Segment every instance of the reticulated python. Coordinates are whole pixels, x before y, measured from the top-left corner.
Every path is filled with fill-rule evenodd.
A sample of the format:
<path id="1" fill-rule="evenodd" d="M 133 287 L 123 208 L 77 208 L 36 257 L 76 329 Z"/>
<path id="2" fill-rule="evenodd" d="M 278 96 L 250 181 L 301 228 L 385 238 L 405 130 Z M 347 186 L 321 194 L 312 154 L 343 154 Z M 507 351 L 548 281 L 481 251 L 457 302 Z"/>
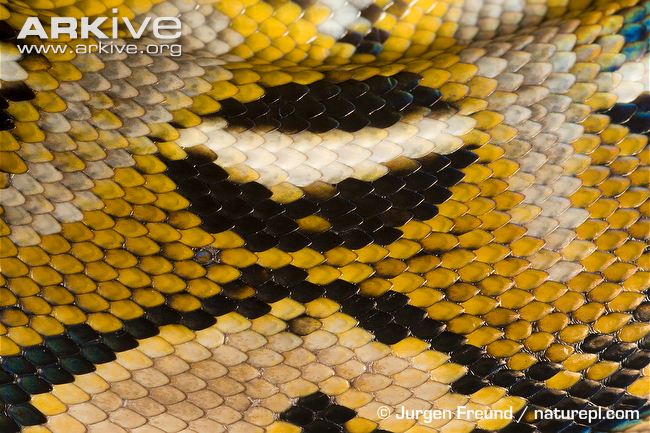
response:
<path id="1" fill-rule="evenodd" d="M 648 55 L 650 3 L 633 0 L 171 0 L 0 0 L 0 432 L 5 433 L 176 433 L 339 433 L 486 433 L 649 431 L 650 358 L 649 241 L 650 94 Z M 114 52 L 77 53 L 75 49 L 96 39 L 17 37 L 29 17 L 37 17 L 50 35 L 52 17 L 104 17 L 122 17 L 117 44 L 160 47 L 165 43 L 147 28 L 140 40 L 128 36 L 123 18 L 139 25 L 158 16 L 180 18 L 182 55 Z M 638 411 L 622 419 L 540 419 L 543 410 L 593 410 Z M 455 414 L 437 419 L 399 419 L 400 410 L 450 410 Z M 461 415 L 459 409 L 513 411 L 510 418 L 487 419 Z M 63 46 L 63 52 L 25 51 L 25 47 Z"/>

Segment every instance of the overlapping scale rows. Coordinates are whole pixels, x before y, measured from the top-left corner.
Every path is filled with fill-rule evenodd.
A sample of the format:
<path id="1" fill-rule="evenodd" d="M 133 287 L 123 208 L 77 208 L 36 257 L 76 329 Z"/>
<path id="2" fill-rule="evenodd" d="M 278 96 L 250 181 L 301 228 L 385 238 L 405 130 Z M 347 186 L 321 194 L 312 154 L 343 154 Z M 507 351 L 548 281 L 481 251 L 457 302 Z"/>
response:
<path id="1" fill-rule="evenodd" d="M 231 229 L 241 236 L 252 251 L 264 251 L 275 247 L 288 252 L 295 252 L 307 247 L 322 253 L 341 246 L 356 250 L 372 244 L 388 245 L 399 239 L 403 234 L 397 229 L 411 220 L 429 220 L 439 212 L 436 205 L 442 203 L 451 196 L 450 188 L 461 180 L 464 175 L 460 170 L 475 160 L 477 156 L 467 151 L 458 151 L 450 156 L 412 162 L 412 166 L 381 177 L 373 182 L 365 182 L 354 179 L 346 179 L 334 187 L 316 186 L 303 197 L 286 204 L 275 203 L 270 198 L 272 193 L 261 184 L 254 182 L 239 184 L 228 181 L 228 173 L 216 165 L 210 157 L 199 155 L 168 163 L 168 176 L 178 184 L 180 192 L 192 202 L 191 210 L 201 217 L 203 228 L 209 232 L 219 232 Z"/>
<path id="2" fill-rule="evenodd" d="M 118 354 L 116 361 L 98 366 L 96 371 L 75 382 L 55 389 L 53 397 L 66 403 L 69 409 L 63 411 L 39 399 L 43 408 L 49 409 L 49 427 L 79 430 L 84 425 L 99 431 L 127 431 L 131 429 L 177 431 L 188 428 L 194 431 L 222 430 L 225 426 L 235 431 L 299 431 L 299 422 L 289 415 L 296 400 L 298 405 L 318 392 L 336 396 L 347 417 L 334 427 L 336 431 L 353 431 L 366 431 L 374 425 L 368 418 L 382 405 L 404 401 L 429 408 L 434 397 L 440 405 L 465 402 L 479 409 L 490 403 L 490 397 L 469 397 L 451 392 L 447 384 L 463 372 L 459 366 L 447 363 L 445 354 L 425 349 L 426 345 L 406 341 L 392 348 L 373 341 L 372 335 L 355 327 L 355 321 L 321 300 L 305 307 L 319 311 L 318 316 L 304 317 L 305 306 L 295 303 L 284 306 L 283 310 L 251 321 L 230 313 L 219 324 L 202 331 L 192 332 L 185 328 L 170 325 L 161 327 L 159 335 L 142 341 L 138 348 Z M 524 399 L 496 394 L 499 406 L 522 405 Z M 461 420 L 442 423 L 448 431 L 471 428 L 471 423 Z M 366 364 L 373 366 L 373 372 L 366 371 Z M 321 431 L 322 427 L 314 426 L 315 431 Z M 284 331 L 287 321 L 291 327 Z"/>
<path id="3" fill-rule="evenodd" d="M 648 417 L 650 342 L 648 283 L 648 82 L 647 25 L 650 3 L 633 1 L 335 1 L 299 2 L 228 1 L 56 2 L 7 2 L 0 5 L 0 204 L 3 208 L 0 229 L 0 430 L 11 432 L 339 432 L 600 432 L 629 426 L 605 420 L 537 421 L 531 414 L 535 408 L 590 408 L 637 409 Z M 18 46 L 52 43 L 15 37 L 27 16 L 104 16 L 113 8 L 141 23 L 145 16 L 179 16 L 183 23 L 183 57 L 109 54 L 20 54 Z M 454 408 L 458 406 L 514 410 L 518 421 L 446 419 L 432 422 L 379 418 L 378 408 Z M 647 423 L 630 420 L 630 431 L 645 431 Z M 149 34 L 135 44 L 160 44 Z"/>
<path id="4" fill-rule="evenodd" d="M 317 133 L 323 133 L 337 128 L 347 132 L 356 132 L 367 126 L 378 128 L 388 128 L 402 119 L 402 112 L 417 106 L 434 109 L 441 96 L 436 90 L 419 86 L 420 76 L 416 74 L 399 73 L 394 77 L 386 77 L 376 76 L 364 82 L 349 80 L 339 83 L 324 81 L 318 81 L 308 86 L 293 84 L 268 88 L 261 100 L 246 104 L 240 103 L 234 99 L 229 99 L 222 102 L 222 109 L 216 114 L 225 118 L 229 125 L 246 129 L 257 127 L 261 129 L 279 129 L 282 133 L 294 134 L 307 130 Z"/>
<path id="5" fill-rule="evenodd" d="M 337 183 L 351 177 L 366 181 L 373 181 L 388 173 L 386 163 L 398 157 L 418 158 L 433 154 L 448 154 L 460 149 L 464 143 L 460 137 L 472 130 L 476 122 L 473 118 L 446 109 L 434 115 L 427 109 L 417 109 L 405 115 L 393 126 L 383 129 L 367 127 L 355 133 L 350 133 L 334 129 L 325 133 L 317 134 L 307 131 L 289 136 L 278 131 L 262 131 L 234 129 L 226 130 L 220 129 L 226 124 L 209 121 L 197 127 L 193 132 L 182 133 L 178 143 L 185 147 L 202 145 L 218 155 L 220 165 L 228 170 L 232 177 L 244 181 L 253 180 L 279 191 L 293 190 L 296 186 L 305 187 L 317 182 Z"/>

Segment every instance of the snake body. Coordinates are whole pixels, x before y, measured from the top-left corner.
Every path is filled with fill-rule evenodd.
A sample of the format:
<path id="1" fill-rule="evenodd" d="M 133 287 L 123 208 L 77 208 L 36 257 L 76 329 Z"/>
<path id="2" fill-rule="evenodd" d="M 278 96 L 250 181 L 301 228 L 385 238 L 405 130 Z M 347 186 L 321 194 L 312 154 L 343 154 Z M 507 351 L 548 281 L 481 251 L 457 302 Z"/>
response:
<path id="1" fill-rule="evenodd" d="M 5 433 L 286 433 L 543 433 L 650 432 L 650 283 L 649 238 L 650 154 L 649 1 L 626 0 L 0 0 L 0 432 Z M 157 38 L 148 28 L 138 40 L 121 27 L 113 45 L 133 44 L 141 53 L 76 51 L 100 40 L 17 38 L 28 17 L 37 17 L 49 31 L 52 17 L 114 17 L 141 25 L 155 18 L 178 17 L 182 34 L 173 40 Z M 598 417 L 542 418 L 540 412 L 601 410 Z M 400 411 L 450 411 L 451 417 L 399 417 Z M 460 409 L 512 412 L 510 417 L 462 416 Z M 26 51 L 26 47 L 54 47 L 63 51 Z M 183 48 L 180 56 L 170 51 L 169 43 Z M 619 413 L 615 420 L 601 414 L 609 410 Z"/>

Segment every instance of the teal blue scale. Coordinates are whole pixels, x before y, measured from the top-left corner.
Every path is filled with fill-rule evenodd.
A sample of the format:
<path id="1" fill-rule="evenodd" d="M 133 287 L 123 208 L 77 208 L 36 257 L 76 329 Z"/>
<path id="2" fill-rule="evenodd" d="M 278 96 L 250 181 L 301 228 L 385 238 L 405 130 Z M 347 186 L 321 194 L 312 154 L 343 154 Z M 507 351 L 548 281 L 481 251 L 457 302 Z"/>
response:
<path id="1" fill-rule="evenodd" d="M 650 50 L 650 2 L 646 2 L 645 6 L 638 6 L 630 9 L 624 16 L 624 24 L 620 32 L 625 39 L 625 45 L 622 52 L 626 57 L 628 61 L 637 61 Z"/>

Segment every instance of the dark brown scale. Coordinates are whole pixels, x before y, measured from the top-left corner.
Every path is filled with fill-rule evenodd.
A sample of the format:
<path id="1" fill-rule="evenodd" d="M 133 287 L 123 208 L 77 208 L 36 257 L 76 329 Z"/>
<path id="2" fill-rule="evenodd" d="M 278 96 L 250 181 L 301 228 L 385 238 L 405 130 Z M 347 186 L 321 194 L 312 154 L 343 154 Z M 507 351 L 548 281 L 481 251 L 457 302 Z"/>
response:
<path id="1" fill-rule="evenodd" d="M 220 101 L 221 106 L 221 110 L 219 114 L 227 118 L 239 116 L 246 114 L 248 110 L 244 104 L 232 98 L 231 98 Z"/>
<path id="2" fill-rule="evenodd" d="M 341 87 L 337 85 L 326 80 L 320 80 L 322 81 L 317 81 L 309 85 L 310 92 L 310 96 L 317 101 L 323 101 L 331 98 L 336 96 L 341 93 Z"/>
<path id="3" fill-rule="evenodd" d="M 300 132 L 304 131 L 308 129 L 310 125 L 309 121 L 302 118 L 297 115 L 289 115 L 291 116 L 283 117 L 280 121 L 280 131 L 289 134 L 296 134 Z"/>
<path id="4" fill-rule="evenodd" d="M 10 26 L 8 22 L 4 21 L 0 21 L 0 40 L 5 41 L 11 40 L 15 39 L 18 33 L 17 33 L 15 29 Z"/>
<path id="5" fill-rule="evenodd" d="M 374 4 L 371 4 L 365 9 L 361 11 L 361 16 L 365 18 L 371 22 L 372 23 L 376 22 L 382 15 L 384 13 L 383 9 L 378 6 Z"/>
<path id="6" fill-rule="evenodd" d="M 337 83 L 340 88 L 342 93 L 345 97 L 353 99 L 361 96 L 370 90 L 370 86 L 365 83 L 360 81 L 354 80 L 349 80 L 339 83 Z"/>
<path id="7" fill-rule="evenodd" d="M 353 31 L 349 31 L 344 35 L 345 36 L 338 41 L 340 42 L 350 44 L 356 47 L 357 47 L 362 43 L 364 36 L 361 34 Z"/>
<path id="8" fill-rule="evenodd" d="M 18 102 L 23 101 L 27 101 L 31 100 L 35 98 L 35 94 L 25 83 L 21 82 L 3 82 L 3 84 L 0 88 L 0 96 L 1 96 L 10 101 Z"/>
<path id="9" fill-rule="evenodd" d="M 348 100 L 340 96 L 336 96 L 338 97 L 331 98 L 323 102 L 326 108 L 325 114 L 331 117 L 335 118 L 340 121 L 341 119 L 355 111 L 355 106 Z"/>
<path id="10" fill-rule="evenodd" d="M 316 100 L 310 97 L 306 97 L 301 100 L 295 104 L 295 109 L 296 115 L 302 118 L 307 119 L 311 119 L 324 113 L 326 109 L 325 105 L 316 101 Z"/>
<path id="11" fill-rule="evenodd" d="M 340 122 L 333 118 L 325 115 L 320 115 L 308 120 L 310 124 L 309 131 L 316 133 L 323 133 L 339 127 L 340 126 Z"/>
<path id="12" fill-rule="evenodd" d="M 375 42 L 382 44 L 387 41 L 391 34 L 384 30 L 376 28 L 372 28 L 369 33 L 365 36 L 365 40 Z"/>
<path id="13" fill-rule="evenodd" d="M 386 106 L 386 100 L 382 98 L 371 92 L 367 92 L 367 93 L 351 101 L 355 105 L 355 109 L 365 114 L 371 114 L 380 109 Z"/>
<path id="14" fill-rule="evenodd" d="M 393 111 L 390 108 L 386 107 L 382 109 L 377 111 L 376 111 L 370 115 L 370 125 L 376 128 L 387 128 L 393 125 L 399 121 L 402 117 L 400 114 Z"/>
<path id="15" fill-rule="evenodd" d="M 405 91 L 396 89 L 391 91 L 383 96 L 386 98 L 387 106 L 391 109 L 395 111 L 404 111 L 413 103 L 414 99 L 412 95 Z"/>
<path id="16" fill-rule="evenodd" d="M 344 117 L 337 119 L 339 129 L 348 132 L 355 132 L 360 130 L 370 124 L 370 120 L 366 117 L 358 113 L 353 112 L 349 114 Z"/>
<path id="17" fill-rule="evenodd" d="M 3 109 L 0 109 L 0 131 L 7 131 L 11 130 L 15 127 L 14 118 Z M 2 102 L 7 102 L 2 98 L 0 96 L 0 105 L 2 105 Z"/>
<path id="18" fill-rule="evenodd" d="M 365 83 L 369 86 L 371 91 L 381 96 L 385 94 L 394 89 L 397 85 L 397 80 L 392 77 L 388 77 L 377 75 L 366 80 Z"/>

